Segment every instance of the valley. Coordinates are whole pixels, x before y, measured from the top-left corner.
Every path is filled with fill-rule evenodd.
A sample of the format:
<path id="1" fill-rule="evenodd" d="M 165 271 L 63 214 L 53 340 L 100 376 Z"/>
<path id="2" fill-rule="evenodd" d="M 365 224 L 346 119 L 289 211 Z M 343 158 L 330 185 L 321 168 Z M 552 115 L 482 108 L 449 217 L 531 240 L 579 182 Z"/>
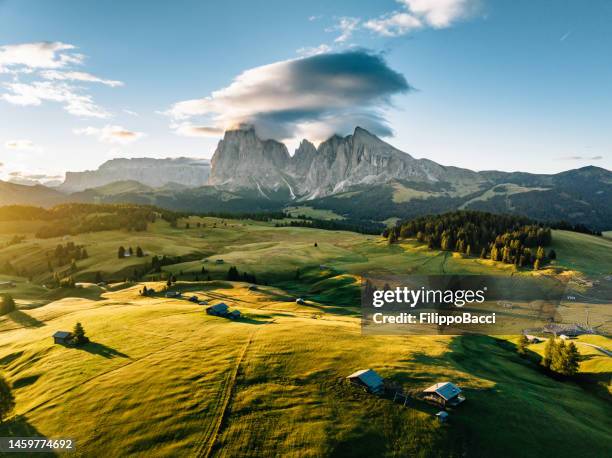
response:
<path id="1" fill-rule="evenodd" d="M 381 236 L 296 227 L 275 227 L 278 220 L 262 221 L 184 215 L 175 224 L 159 218 L 144 231 L 113 230 L 42 239 L 33 235 L 42 223 L 35 221 L 3 222 L 0 228 L 0 266 L 9 263 L 24 276 L 1 272 L 0 281 L 15 283 L 1 291 L 15 297 L 17 310 L 0 317 L 0 362 L 3 375 L 12 383 L 16 401 L 15 416 L 0 427 L 3 436 L 74 437 L 82 455 L 113 455 L 116 450 L 137 456 L 345 456 L 350 449 L 353 456 L 490 456 L 500 449 L 521 456 L 564 456 L 568 449 L 581 456 L 602 456 L 610 445 L 610 357 L 581 342 L 612 349 L 612 340 L 603 336 L 582 336 L 576 339 L 582 359 L 576 380 L 557 380 L 544 373 L 537 362 L 544 344 L 531 345 L 528 359 L 516 353 L 517 336 L 363 336 L 360 330 L 358 281 L 363 274 L 418 274 L 477 273 L 537 276 L 530 270 L 516 271 L 515 266 L 433 250 L 411 239 L 390 246 Z M 564 231 L 553 231 L 553 245 L 559 257 L 547 268 L 553 275 L 573 275 L 586 280 L 610 274 L 612 243 L 609 239 Z M 434 415 L 439 409 L 420 400 L 420 391 L 439 380 L 450 380 L 461 386 L 468 400 L 451 412 L 450 424 L 440 424 Z M 344 377 L 360 368 L 372 368 L 409 395 L 407 406 L 366 393 L 345 383 Z M 85 248 L 88 256 L 76 262 L 73 287 L 44 287 L 53 278 L 47 267 L 47 253 L 69 243 Z M 58 330 L 71 330 L 76 322 L 82 323 L 91 342 L 79 348 L 54 344 L 51 336 Z M 212 304 L 223 302 L 243 314 L 237 321 L 205 314 L 205 306 L 186 300 L 192 296 Z M 257 277 L 257 289 L 242 281 L 226 281 L 230 265 Z M 118 246 L 141 248 L 144 256 L 117 257 Z M 150 269 L 153 256 L 172 259 L 157 272 Z M 177 277 L 170 289 L 184 294 L 181 298 L 166 298 L 167 278 Z M 5 245 L 17 235 L 25 236 L 22 242 Z M 143 286 L 154 292 L 141 296 Z"/>

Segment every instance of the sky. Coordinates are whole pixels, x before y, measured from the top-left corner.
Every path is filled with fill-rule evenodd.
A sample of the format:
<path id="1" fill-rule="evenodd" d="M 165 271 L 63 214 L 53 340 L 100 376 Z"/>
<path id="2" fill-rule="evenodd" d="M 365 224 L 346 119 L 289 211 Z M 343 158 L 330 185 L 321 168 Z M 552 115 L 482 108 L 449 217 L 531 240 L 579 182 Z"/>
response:
<path id="1" fill-rule="evenodd" d="M 472 169 L 550 173 L 590 165 L 612 169 L 612 3 L 608 0 L 515 0 L 483 0 L 273 1 L 66 1 L 0 0 L 0 178 L 20 182 L 61 180 L 64 172 L 91 169 L 114 157 L 211 157 L 225 129 L 253 124 L 261 137 L 285 141 L 291 153 L 303 137 L 319 143 L 334 133 L 347 135 L 359 124 L 412 156 Z"/>

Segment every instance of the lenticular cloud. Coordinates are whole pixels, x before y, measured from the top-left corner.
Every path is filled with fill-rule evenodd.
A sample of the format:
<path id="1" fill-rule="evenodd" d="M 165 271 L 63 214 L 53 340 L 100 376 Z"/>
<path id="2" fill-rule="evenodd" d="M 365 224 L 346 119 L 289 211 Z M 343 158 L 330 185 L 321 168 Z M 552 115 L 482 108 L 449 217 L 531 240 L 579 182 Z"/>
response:
<path id="1" fill-rule="evenodd" d="M 246 70 L 235 78 L 229 86 L 213 92 L 208 97 L 182 101 L 173 105 L 166 113 L 173 118 L 173 125 L 177 132 L 186 135 L 218 135 L 218 131 L 246 124 L 253 125 L 264 138 L 286 139 L 304 136 L 314 139 L 322 139 L 334 133 L 343 133 L 351 130 L 358 124 L 379 135 L 390 135 L 391 131 L 384 116 L 384 109 L 390 106 L 392 95 L 412 90 L 404 76 L 389 67 L 382 56 L 363 50 L 354 50 L 343 52 L 321 54 L 279 62 Z"/>

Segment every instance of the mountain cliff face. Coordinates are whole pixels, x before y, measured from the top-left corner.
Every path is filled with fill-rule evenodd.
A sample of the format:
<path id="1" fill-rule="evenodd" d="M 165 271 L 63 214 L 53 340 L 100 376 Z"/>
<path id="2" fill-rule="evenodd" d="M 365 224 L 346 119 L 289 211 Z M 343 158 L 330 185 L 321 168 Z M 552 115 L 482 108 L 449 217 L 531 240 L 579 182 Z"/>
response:
<path id="1" fill-rule="evenodd" d="M 285 188 L 294 199 L 313 199 L 344 191 L 354 186 L 381 184 L 397 179 L 434 183 L 444 181 L 456 185 L 458 192 L 468 192 L 486 179 L 469 170 L 441 166 L 429 160 L 417 159 L 397 149 L 361 128 L 357 127 L 352 135 L 344 137 L 334 136 L 322 143 L 317 148 L 307 140 L 303 140 L 292 158 L 283 144 L 272 140 L 260 140 L 253 129 L 228 131 L 220 142 L 213 157 L 210 184 L 234 190 L 252 188 L 265 195 L 266 191 Z"/>
<path id="2" fill-rule="evenodd" d="M 286 178 L 286 170 L 291 162 L 291 158 L 285 145 L 273 140 L 260 140 L 252 129 L 226 131 L 224 138 L 220 141 L 211 161 L 212 168 L 209 180 L 209 184 L 223 187 L 229 189 L 237 189 L 248 188 L 257 189 L 262 196 L 267 197 L 266 191 L 275 191 L 281 188 L 292 188 Z"/>
<path id="3" fill-rule="evenodd" d="M 190 187 L 197 187 L 207 184 L 210 168 L 210 161 L 203 159 L 181 158 L 153 159 L 149 158 L 143 158 L 125 159 L 121 158 L 110 160 L 101 165 L 97 170 L 80 172 L 67 172 L 65 180 L 59 189 L 65 192 L 75 192 L 102 186 L 119 181 L 132 180 L 156 188 L 164 186 L 170 183 L 178 183 Z"/>

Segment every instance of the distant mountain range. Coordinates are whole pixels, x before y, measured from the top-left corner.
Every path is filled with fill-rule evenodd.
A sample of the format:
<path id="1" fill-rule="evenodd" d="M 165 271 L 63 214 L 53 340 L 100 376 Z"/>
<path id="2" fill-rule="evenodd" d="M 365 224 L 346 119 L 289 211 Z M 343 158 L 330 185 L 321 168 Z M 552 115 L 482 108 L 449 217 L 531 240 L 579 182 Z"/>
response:
<path id="1" fill-rule="evenodd" d="M 443 166 L 426 159 L 417 159 L 397 149 L 358 126 L 352 135 L 331 137 L 317 147 L 304 139 L 292 157 L 285 145 L 277 141 L 260 139 L 252 128 L 228 131 L 219 143 L 210 163 L 201 159 L 113 159 L 94 171 L 68 172 L 59 192 L 42 186 L 29 187 L 0 182 L 0 204 L 17 203 L 52 205 L 61 201 L 147 203 L 184 211 L 252 212 L 282 209 L 286 205 L 302 205 L 331 211 L 353 220 L 382 221 L 461 209 L 475 209 L 501 213 L 521 214 L 543 221 L 565 221 L 584 224 L 598 230 L 612 229 L 612 171 L 591 166 L 551 175 L 492 171 L 477 172 L 467 169 Z"/>
<path id="2" fill-rule="evenodd" d="M 197 187 L 207 185 L 210 171 L 210 162 L 204 159 L 180 158 L 155 159 L 149 158 L 136 158 L 128 159 L 124 158 L 112 159 L 102 164 L 97 170 L 80 172 L 66 172 L 65 181 L 58 187 L 63 192 L 74 192 L 107 185 L 114 182 L 126 180 L 133 180 L 152 187 L 160 187 L 172 183 L 179 183 L 188 187 Z"/>

